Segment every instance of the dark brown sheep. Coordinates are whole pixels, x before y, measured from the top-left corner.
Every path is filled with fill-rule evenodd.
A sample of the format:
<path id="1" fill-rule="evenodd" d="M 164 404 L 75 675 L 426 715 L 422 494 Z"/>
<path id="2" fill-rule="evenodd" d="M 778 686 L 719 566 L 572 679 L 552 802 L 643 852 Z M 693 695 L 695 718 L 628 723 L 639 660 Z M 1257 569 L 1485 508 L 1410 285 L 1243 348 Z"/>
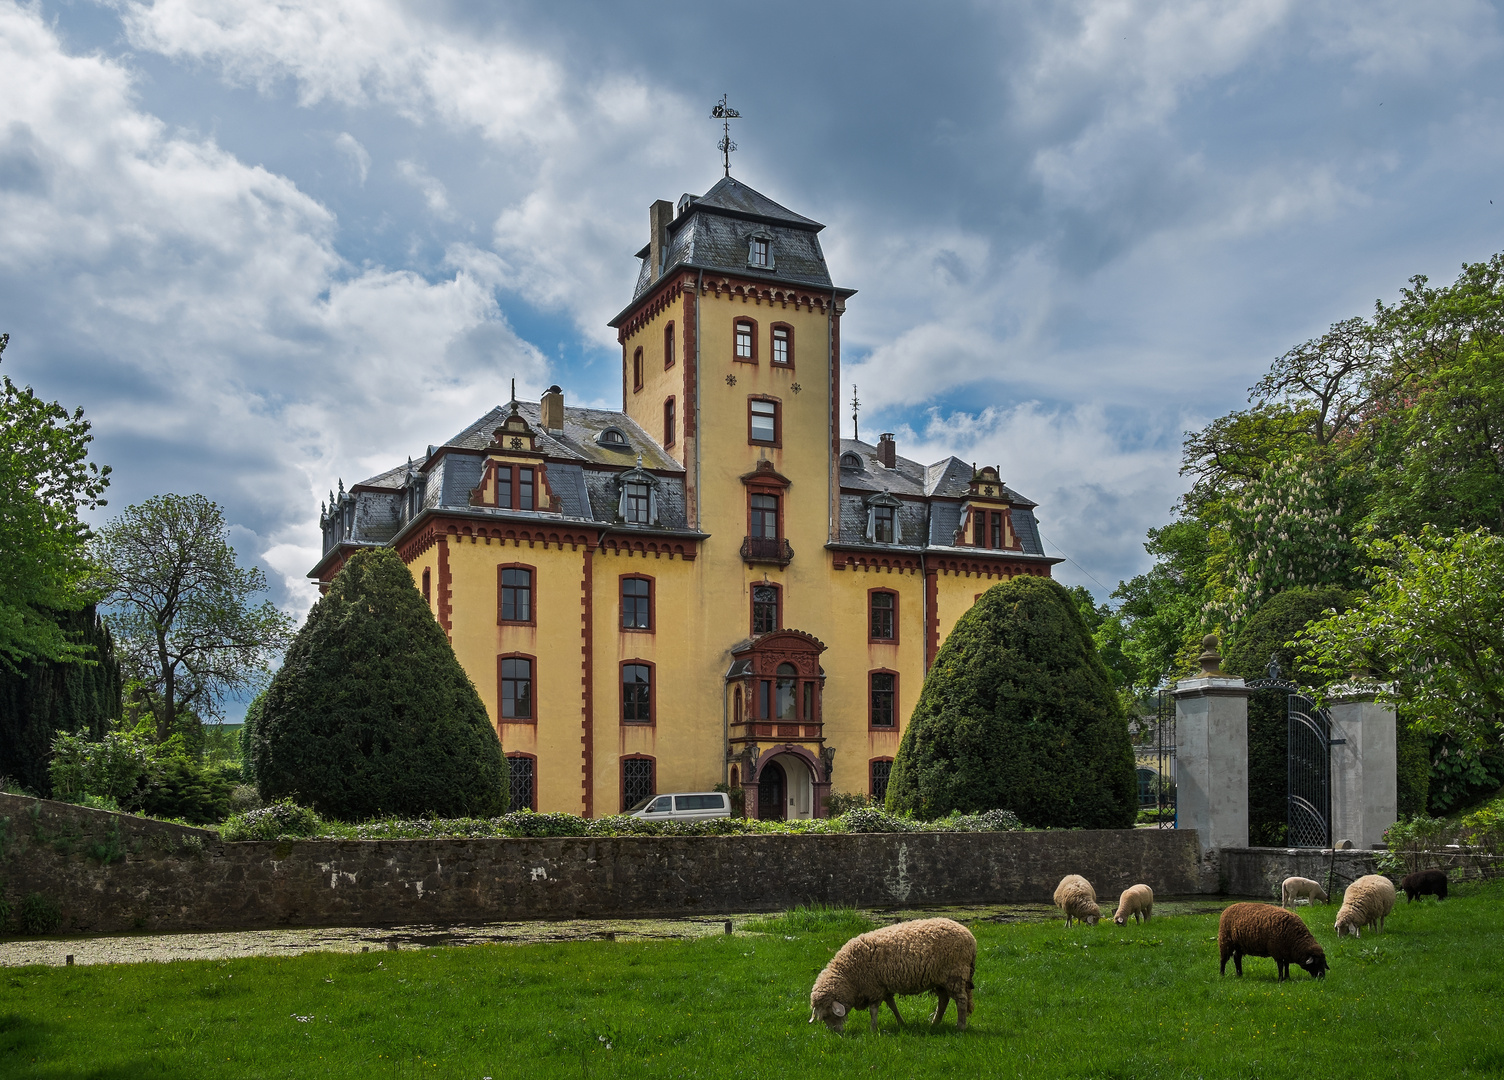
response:
<path id="1" fill-rule="evenodd" d="M 1272 957 L 1277 962 L 1279 982 L 1288 979 L 1291 962 L 1296 963 L 1314 978 L 1323 978 L 1328 968 L 1324 950 L 1298 915 L 1274 905 L 1244 902 L 1231 905 L 1223 911 L 1219 923 L 1218 940 L 1221 958 L 1221 973 L 1225 975 L 1226 963 L 1230 956 L 1234 961 L 1236 974 L 1242 977 L 1242 956 Z"/>
<path id="2" fill-rule="evenodd" d="M 1400 885 L 1407 897 L 1407 902 L 1411 902 L 1418 897 L 1429 895 L 1437 896 L 1439 900 L 1447 899 L 1448 879 L 1445 871 L 1438 869 L 1430 869 L 1411 873 L 1402 878 Z"/>

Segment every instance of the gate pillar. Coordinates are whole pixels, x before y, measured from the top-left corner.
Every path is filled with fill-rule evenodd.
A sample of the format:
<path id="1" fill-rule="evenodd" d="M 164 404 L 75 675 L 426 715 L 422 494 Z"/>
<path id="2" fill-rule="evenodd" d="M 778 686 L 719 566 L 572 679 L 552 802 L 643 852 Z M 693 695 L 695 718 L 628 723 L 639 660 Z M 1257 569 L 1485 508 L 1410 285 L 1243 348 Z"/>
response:
<path id="1" fill-rule="evenodd" d="M 1247 847 L 1249 842 L 1247 713 L 1249 692 L 1243 679 L 1221 672 L 1217 638 L 1210 634 L 1203 641 L 1202 671 L 1196 676 L 1178 681 L 1174 693 L 1176 707 L 1177 803 L 1177 828 L 1196 828 L 1203 854 L 1225 847 Z"/>
<path id="2" fill-rule="evenodd" d="M 1365 849 L 1381 844 L 1384 832 L 1397 820 L 1397 720 L 1393 706 L 1379 703 L 1370 688 L 1336 688 L 1328 697 L 1332 726 L 1331 767 L 1332 843 L 1350 839 L 1356 848 Z"/>

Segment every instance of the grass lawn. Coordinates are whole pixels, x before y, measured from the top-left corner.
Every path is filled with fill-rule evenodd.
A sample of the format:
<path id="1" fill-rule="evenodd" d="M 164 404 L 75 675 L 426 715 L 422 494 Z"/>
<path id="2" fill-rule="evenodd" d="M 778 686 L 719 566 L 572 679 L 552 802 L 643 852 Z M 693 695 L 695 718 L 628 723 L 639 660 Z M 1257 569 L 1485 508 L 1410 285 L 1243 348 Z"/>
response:
<path id="1" fill-rule="evenodd" d="M 1300 974 L 1278 985 L 1272 959 L 1246 959 L 1244 979 L 1218 976 L 1215 915 L 1167 915 L 1142 926 L 977 923 L 976 1012 L 967 1033 L 954 1031 L 954 1008 L 936 1032 L 925 1024 L 933 999 L 898 999 L 910 1024 L 901 1031 L 884 1009 L 880 1035 L 867 1033 L 865 1013 L 854 1017 L 843 1038 L 806 1023 L 813 976 L 851 932 L 850 916 L 785 917 L 765 934 L 650 943 L 592 942 L 109 966 L 0 969 L 0 1077 L 320 1077 L 385 1078 L 622 1077 L 789 1078 L 802 1077 L 1271 1077 L 1496 1076 L 1504 1074 L 1504 886 L 1496 883 L 1397 907 L 1385 934 L 1338 941 L 1331 930 L 1336 905 L 1300 909 L 1326 949 L 1332 970 L 1323 982 Z"/>

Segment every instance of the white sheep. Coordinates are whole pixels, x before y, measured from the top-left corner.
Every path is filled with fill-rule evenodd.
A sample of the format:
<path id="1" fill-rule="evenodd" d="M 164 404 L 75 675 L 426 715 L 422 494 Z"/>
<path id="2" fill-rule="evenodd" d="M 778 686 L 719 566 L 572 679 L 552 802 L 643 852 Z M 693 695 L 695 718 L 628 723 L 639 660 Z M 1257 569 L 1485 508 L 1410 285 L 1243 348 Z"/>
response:
<path id="1" fill-rule="evenodd" d="M 1063 877 L 1053 895 L 1054 904 L 1065 912 L 1067 929 L 1072 923 L 1074 918 L 1094 927 L 1100 917 L 1100 911 L 1094 889 L 1088 880 L 1079 875 L 1071 874 Z"/>
<path id="2" fill-rule="evenodd" d="M 1325 903 L 1329 901 L 1328 893 L 1314 880 L 1294 875 L 1283 880 L 1281 890 L 1281 907 L 1293 907 L 1298 899 L 1304 898 L 1312 902 L 1318 901 Z"/>
<path id="3" fill-rule="evenodd" d="M 1336 918 L 1335 927 L 1339 937 L 1350 932 L 1355 938 L 1360 936 L 1360 927 L 1370 927 L 1382 931 L 1385 919 L 1393 910 L 1396 899 L 1396 890 L 1393 884 L 1387 877 L 1380 875 L 1364 875 L 1350 884 L 1345 891 L 1342 905 Z"/>
<path id="4" fill-rule="evenodd" d="M 1146 923 L 1151 917 L 1154 901 L 1152 889 L 1147 884 L 1136 884 L 1121 892 L 1119 905 L 1112 920 L 1118 925 L 1125 925 L 1131 915 L 1136 923 L 1141 918 Z"/>
<path id="5" fill-rule="evenodd" d="M 869 1030 L 876 1028 L 881 1004 L 886 1002 L 901 1026 L 903 1022 L 893 996 L 919 994 L 934 990 L 939 1000 L 930 1023 L 939 1023 L 952 997 L 956 1002 L 958 1030 L 964 1030 L 973 1007 L 972 994 L 977 944 L 969 929 L 947 918 L 933 918 L 899 923 L 856 936 L 845 944 L 818 975 L 810 996 L 812 1014 L 809 1023 L 821 1018 L 831 1031 L 841 1032 L 849 1012 L 866 1007 L 870 1013 Z"/>

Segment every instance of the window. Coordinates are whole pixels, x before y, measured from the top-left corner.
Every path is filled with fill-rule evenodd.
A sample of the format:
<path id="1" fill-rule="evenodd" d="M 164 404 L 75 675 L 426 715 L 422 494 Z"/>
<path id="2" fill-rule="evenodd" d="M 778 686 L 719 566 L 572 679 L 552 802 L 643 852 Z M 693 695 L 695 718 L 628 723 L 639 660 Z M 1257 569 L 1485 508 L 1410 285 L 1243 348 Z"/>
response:
<path id="1" fill-rule="evenodd" d="M 869 595 L 870 627 L 870 641 L 896 643 L 896 619 L 897 595 L 889 591 L 872 591 Z"/>
<path id="2" fill-rule="evenodd" d="M 744 319 L 737 319 L 734 324 L 734 357 L 737 361 L 746 362 L 756 362 L 756 324 L 752 320 Z"/>
<path id="3" fill-rule="evenodd" d="M 606 427 L 597 438 L 597 444 L 614 449 L 626 449 L 630 447 L 625 435 L 620 429 L 613 427 Z"/>
<path id="4" fill-rule="evenodd" d="M 497 466 L 496 474 L 497 494 L 497 506 L 506 509 L 531 510 L 535 509 L 535 469 L 502 464 Z"/>
<path id="5" fill-rule="evenodd" d="M 519 656 L 506 656 L 499 659 L 500 716 L 504 722 L 511 721 L 531 722 L 534 718 L 532 691 L 533 681 L 533 664 L 531 658 Z"/>
<path id="6" fill-rule="evenodd" d="M 673 446 L 676 440 L 676 402 L 674 397 L 669 397 L 665 402 L 663 407 L 664 421 L 664 446 Z"/>
<path id="7" fill-rule="evenodd" d="M 892 767 L 892 759 L 878 759 L 870 762 L 870 781 L 871 795 L 874 801 L 881 803 L 885 798 Z"/>
<path id="8" fill-rule="evenodd" d="M 651 505 L 649 485 L 640 483 L 626 483 L 623 489 L 623 517 L 626 522 L 638 524 L 650 524 Z"/>
<path id="9" fill-rule="evenodd" d="M 633 386 L 634 392 L 642 390 L 643 384 L 643 350 L 639 346 L 635 351 L 633 359 Z"/>
<path id="10" fill-rule="evenodd" d="M 665 369 L 671 368 L 675 362 L 675 348 L 674 323 L 670 322 L 666 325 L 664 336 L 664 365 Z"/>
<path id="11" fill-rule="evenodd" d="M 777 365 L 792 366 L 793 362 L 793 329 L 786 324 L 778 324 L 774 323 L 772 329 L 772 363 Z"/>
<path id="12" fill-rule="evenodd" d="M 979 547 L 985 547 L 987 538 L 986 531 L 986 523 L 987 515 L 983 512 L 973 510 L 973 545 Z"/>
<path id="13" fill-rule="evenodd" d="M 652 630 L 652 583 L 650 579 L 639 577 L 622 577 L 620 582 L 621 596 L 621 628 L 625 630 Z"/>
<path id="14" fill-rule="evenodd" d="M 778 535 L 778 520 L 779 496 L 767 494 L 752 494 L 750 498 L 750 537 L 776 539 Z"/>
<path id="15" fill-rule="evenodd" d="M 499 623 L 534 623 L 533 584 L 533 569 L 516 566 L 498 567 L 498 585 Z"/>
<path id="16" fill-rule="evenodd" d="M 883 506 L 875 506 L 873 517 L 873 540 L 878 543 L 893 543 L 895 539 L 895 508 Z"/>
<path id="17" fill-rule="evenodd" d="M 652 696 L 652 671 L 650 665 L 642 663 L 624 663 L 622 667 L 622 722 L 645 724 L 653 722 Z"/>
<path id="18" fill-rule="evenodd" d="M 990 546 L 995 549 L 1001 549 L 1003 546 L 1002 514 L 999 512 L 995 512 L 990 515 L 991 521 L 991 542 Z"/>
<path id="19" fill-rule="evenodd" d="M 752 588 L 752 633 L 756 635 L 772 632 L 780 627 L 780 590 L 777 586 L 768 584 L 755 584 Z"/>
<path id="20" fill-rule="evenodd" d="M 431 570 L 425 567 L 422 574 L 422 582 L 421 589 L 423 598 L 426 604 L 431 602 Z"/>
<path id="21" fill-rule="evenodd" d="M 518 491 L 517 510 L 534 510 L 534 470 L 530 468 L 518 468 Z"/>
<path id="22" fill-rule="evenodd" d="M 791 664 L 779 664 L 776 670 L 776 718 L 781 721 L 798 721 L 797 669 Z"/>
<path id="23" fill-rule="evenodd" d="M 879 671 L 870 673 L 870 725 L 874 728 L 893 728 L 895 723 L 896 673 Z"/>
<path id="24" fill-rule="evenodd" d="M 769 263 L 769 257 L 770 241 L 764 237 L 754 237 L 751 241 L 749 256 L 749 264 L 758 267 L 767 267 Z"/>
<path id="25" fill-rule="evenodd" d="M 780 440 L 779 421 L 779 402 L 760 399 L 749 399 L 749 443 L 778 445 Z"/>
<path id="26" fill-rule="evenodd" d="M 644 804 L 653 797 L 655 789 L 653 759 L 646 757 L 630 757 L 621 759 L 622 787 L 622 811 L 634 809 L 640 804 Z"/>
<path id="27" fill-rule="evenodd" d="M 860 471 L 862 468 L 862 461 L 858 454 L 851 452 L 847 452 L 842 455 L 840 461 L 840 468 L 848 470 L 853 470 Z"/>
<path id="28" fill-rule="evenodd" d="M 536 811 L 536 759 L 531 756 L 519 755 L 507 755 L 509 770 L 510 809 L 515 811 L 524 808 Z"/>

